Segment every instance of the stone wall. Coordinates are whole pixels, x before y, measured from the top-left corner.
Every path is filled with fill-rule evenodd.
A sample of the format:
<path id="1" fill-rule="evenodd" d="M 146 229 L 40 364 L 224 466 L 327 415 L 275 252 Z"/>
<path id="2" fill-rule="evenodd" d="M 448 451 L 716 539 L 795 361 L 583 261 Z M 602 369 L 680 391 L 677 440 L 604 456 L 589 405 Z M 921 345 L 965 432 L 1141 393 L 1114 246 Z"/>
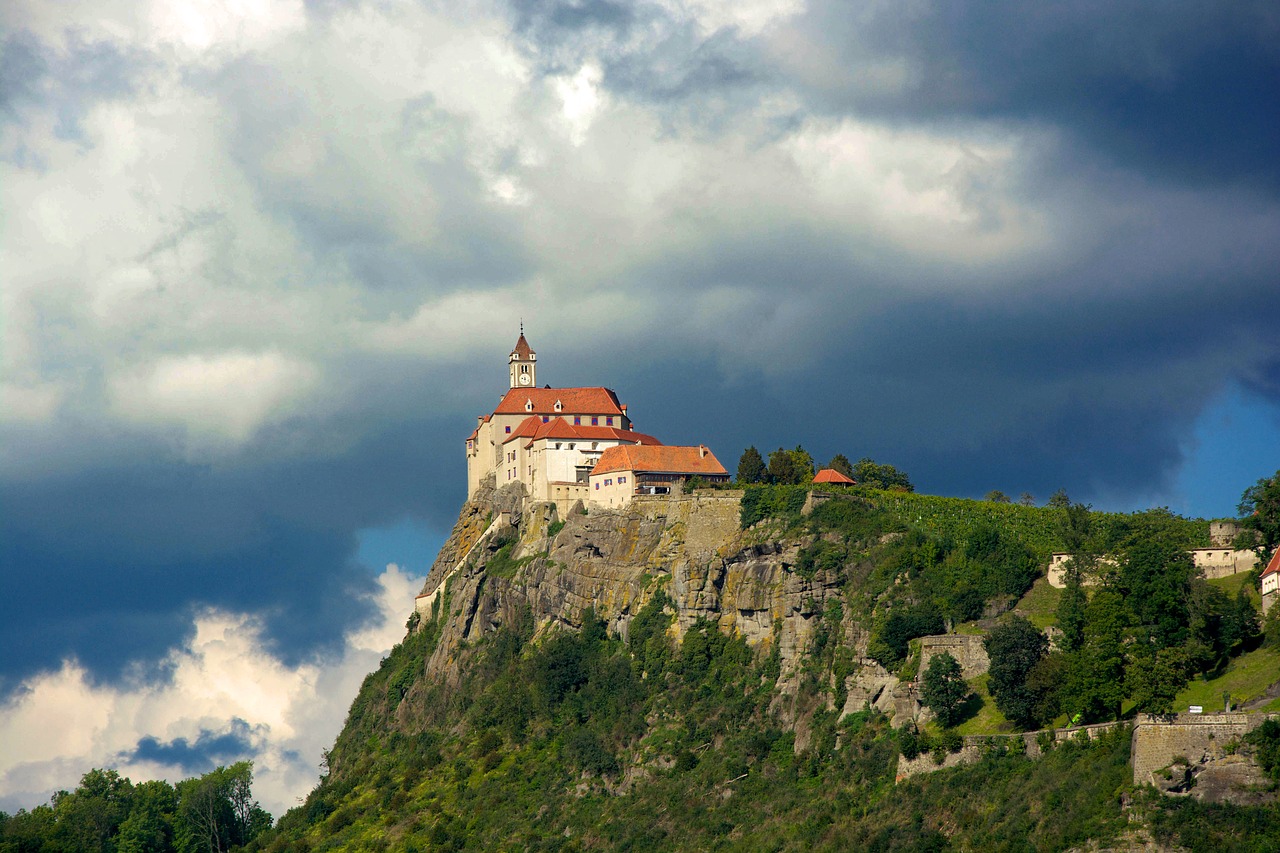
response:
<path id="1" fill-rule="evenodd" d="M 1214 579 L 1231 576 L 1240 573 L 1250 571 L 1257 565 L 1257 554 L 1251 550 L 1234 550 L 1227 548 L 1204 548 L 1191 550 L 1195 565 L 1202 570 L 1206 579 Z"/>
<path id="2" fill-rule="evenodd" d="M 1195 764 L 1224 757 L 1228 743 L 1237 741 L 1263 721 L 1268 715 L 1237 713 L 1215 714 L 1181 714 L 1165 716 L 1140 715 L 1135 726 L 1132 757 L 1134 784 L 1155 784 L 1157 772 L 1169 767 L 1179 757 Z"/>
<path id="3" fill-rule="evenodd" d="M 1056 743 L 1062 743 L 1075 738 L 1084 737 L 1093 740 L 1110 731 L 1126 725 L 1122 720 L 1059 730 L 1044 730 L 1008 735 L 986 735 L 966 736 L 963 740 L 963 747 L 957 752 L 948 754 L 942 762 L 938 763 L 932 754 L 923 754 L 909 760 L 900 755 L 895 779 L 899 781 L 914 775 L 977 762 L 989 750 L 1003 747 L 1023 750 L 1029 758 L 1039 758 L 1042 754 L 1040 743 L 1042 736 L 1051 735 Z M 1021 745 L 1015 744 L 1016 740 L 1021 740 Z"/>
<path id="4" fill-rule="evenodd" d="M 984 636 L 951 634 L 921 637 L 921 657 L 918 677 L 922 679 L 932 657 L 945 652 L 950 653 L 961 666 L 964 679 L 973 679 L 989 671 L 990 661 L 983 645 Z"/>
<path id="5" fill-rule="evenodd" d="M 1250 571 L 1256 566 L 1257 557 L 1253 550 L 1234 550 L 1222 547 L 1192 549 L 1189 551 L 1197 568 L 1201 569 L 1205 578 L 1212 580 Z M 1051 555 L 1047 571 L 1048 580 L 1051 586 L 1058 588 L 1065 588 L 1065 565 L 1072 555 L 1067 553 L 1055 553 Z M 1116 568 L 1116 558 L 1105 556 L 1099 559 L 1099 569 Z M 1086 577 L 1081 580 L 1084 586 L 1094 586 L 1097 579 Z"/>

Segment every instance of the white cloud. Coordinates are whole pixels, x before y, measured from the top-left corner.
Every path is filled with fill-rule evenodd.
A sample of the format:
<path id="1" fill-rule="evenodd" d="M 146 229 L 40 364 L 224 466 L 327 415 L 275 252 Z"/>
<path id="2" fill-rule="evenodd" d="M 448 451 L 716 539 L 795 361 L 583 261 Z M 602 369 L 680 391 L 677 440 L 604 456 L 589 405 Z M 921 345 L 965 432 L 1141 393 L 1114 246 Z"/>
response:
<path id="1" fill-rule="evenodd" d="M 194 620 L 194 638 L 171 651 L 159 667 L 173 674 L 161 684 L 148 684 L 141 678 L 123 686 L 94 685 L 83 668 L 69 660 L 59 670 L 28 679 L 0 711 L 0 809 L 33 808 L 58 788 L 71 788 L 89 768 L 111 766 L 133 779 L 166 778 L 173 782 L 185 776 L 182 768 L 142 760 L 122 761 L 148 736 L 166 745 L 181 737 L 193 744 L 203 733 L 223 734 L 246 728 L 255 770 L 255 796 L 277 817 L 314 787 L 322 750 L 332 745 L 364 675 L 376 668 L 382 655 L 404 636 L 404 624 L 423 581 L 390 564 L 378 579 L 377 618 L 368 626 L 347 635 L 343 652 L 335 659 L 286 666 L 264 649 L 260 626 L 252 616 L 214 611 L 201 612 Z"/>
<path id="2" fill-rule="evenodd" d="M 178 426 L 184 430 L 188 443 L 193 447 L 245 442 L 262 426 L 289 415 L 311 391 L 319 375 L 313 366 L 273 351 L 259 353 L 233 352 L 210 356 L 193 355 L 166 357 L 143 369 L 114 379 L 111 384 L 113 409 L 121 419 L 148 426 Z"/>
<path id="3" fill-rule="evenodd" d="M 586 63 L 574 75 L 558 78 L 555 82 L 555 88 L 562 105 L 561 110 L 572 143 L 576 146 L 582 145 L 596 115 L 604 105 L 600 87 L 603 75 L 598 63 Z"/>

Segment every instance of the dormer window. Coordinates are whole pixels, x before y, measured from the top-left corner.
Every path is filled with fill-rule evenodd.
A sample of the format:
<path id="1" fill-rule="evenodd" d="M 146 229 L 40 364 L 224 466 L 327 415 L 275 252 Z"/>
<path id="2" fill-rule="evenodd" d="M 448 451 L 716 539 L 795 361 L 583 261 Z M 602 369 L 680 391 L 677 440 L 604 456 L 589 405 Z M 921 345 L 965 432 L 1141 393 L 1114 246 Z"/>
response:
<path id="1" fill-rule="evenodd" d="M 561 412 L 563 408 L 561 401 L 557 400 L 554 405 L 554 410 L 557 412 Z"/>
<path id="2" fill-rule="evenodd" d="M 525 412 L 532 412 L 534 407 L 531 399 L 527 399 L 525 406 Z"/>

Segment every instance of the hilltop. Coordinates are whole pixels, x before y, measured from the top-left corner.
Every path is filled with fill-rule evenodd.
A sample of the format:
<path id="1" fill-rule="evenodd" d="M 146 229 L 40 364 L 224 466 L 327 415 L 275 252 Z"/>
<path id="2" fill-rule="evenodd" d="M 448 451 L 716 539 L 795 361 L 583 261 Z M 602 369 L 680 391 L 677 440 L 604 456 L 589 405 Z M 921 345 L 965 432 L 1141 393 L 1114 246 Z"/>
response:
<path id="1" fill-rule="evenodd" d="M 639 498 L 623 510 L 576 507 L 562 518 L 553 503 L 525 501 L 518 486 L 495 491 L 490 484 L 468 502 L 430 574 L 404 640 L 367 679 L 328 758 L 328 772 L 304 806 L 287 814 L 266 849 L 742 848 L 984 849 L 1022 839 L 1041 850 L 1123 838 L 1187 841 L 1192 824 L 1227 848 L 1241 814 L 1268 832 L 1280 831 L 1273 806 L 1207 806 L 1134 790 L 1129 724 L 1085 743 L 1071 738 L 1033 752 L 994 740 L 973 764 L 896 782 L 903 761 L 932 753 L 938 765 L 966 744 L 960 733 L 997 735 L 1020 730 L 991 699 L 989 674 L 970 679 L 959 727 L 944 727 L 921 697 L 921 646 L 932 636 L 977 636 L 1027 617 L 1052 630 L 1055 655 L 1063 656 L 1060 599 L 1047 609 L 1043 575 L 1050 556 L 1087 537 L 1095 548 L 1135 554 L 1160 545 L 1149 592 L 1178 577 L 1201 603 L 1192 621 L 1253 613 L 1248 591 L 1235 597 L 1188 575 L 1179 553 L 1208 543 L 1208 523 L 1158 511 L 1122 516 L 851 488 L 815 493 L 806 486 L 703 490 L 685 495 Z M 1092 720 L 1160 703 L 1160 690 L 1125 680 L 1122 649 L 1115 682 L 1087 701 L 1060 695 L 1035 723 L 1065 725 L 1067 708 Z M 1255 616 L 1232 637 L 1196 628 L 1159 648 L 1209 661 L 1212 676 L 1261 643 Z M 1077 661 L 1099 653 L 1099 611 L 1120 580 L 1085 592 L 1086 609 Z M 1232 751 L 1251 755 L 1252 734 Z"/>
<path id="2" fill-rule="evenodd" d="M 310 796 L 273 826 L 227 818 L 225 838 L 247 850 L 707 850 L 1272 849 L 1280 836 L 1280 723 L 1265 716 L 1280 703 L 1280 609 L 1260 621 L 1256 571 L 1205 581 L 1192 555 L 1212 542 L 1210 523 L 1157 510 L 1131 514 L 1097 513 L 1079 505 L 1036 507 L 843 485 L 754 485 L 635 496 L 622 508 L 532 500 L 519 481 L 498 489 L 489 477 L 464 505 L 409 617 L 404 638 L 365 680 Z M 39 839 L 64 837 L 100 795 L 88 775 L 82 787 L 57 803 L 0 823 L 0 851 L 41 849 Z M 176 850 L 191 841 L 196 793 L 221 782 L 220 772 L 150 795 L 146 826 L 168 828 Z M 1214 713 L 1223 693 L 1246 713 L 1169 716 L 1197 705 Z M 139 816 L 117 803 L 119 838 Z M 1065 589 L 1048 584 L 1051 561 Z"/>

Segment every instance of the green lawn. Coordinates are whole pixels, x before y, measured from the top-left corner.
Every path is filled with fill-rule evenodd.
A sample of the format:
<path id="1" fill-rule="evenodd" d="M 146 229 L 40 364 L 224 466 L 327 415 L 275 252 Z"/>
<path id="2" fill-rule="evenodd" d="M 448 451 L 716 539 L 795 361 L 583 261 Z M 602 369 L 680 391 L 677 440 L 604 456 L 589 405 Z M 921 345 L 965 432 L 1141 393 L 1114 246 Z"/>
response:
<path id="1" fill-rule="evenodd" d="M 1023 615 L 1041 630 L 1056 623 L 1056 612 L 1062 591 L 1049 585 L 1046 577 L 1038 578 L 1031 588 L 1015 606 L 1014 611 Z"/>
<path id="2" fill-rule="evenodd" d="M 1261 601 L 1259 593 L 1252 583 L 1252 572 L 1242 572 L 1228 577 L 1207 581 L 1210 585 L 1219 589 L 1234 598 L 1237 594 L 1238 590 L 1242 588 L 1246 589 L 1255 606 L 1261 609 Z"/>
<path id="3" fill-rule="evenodd" d="M 1280 650 L 1262 648 L 1243 655 L 1233 660 L 1225 673 L 1218 677 L 1208 681 L 1198 678 L 1192 680 L 1175 698 L 1174 707 L 1176 711 L 1185 712 L 1193 704 L 1203 706 L 1205 712 L 1220 712 L 1223 707 L 1223 692 L 1229 692 L 1234 705 L 1262 696 L 1270 686 L 1280 680 Z M 1268 705 L 1268 710 L 1278 703 L 1273 702 Z"/>
<path id="4" fill-rule="evenodd" d="M 960 735 L 981 735 L 1014 732 L 1013 727 L 996 707 L 988 689 L 989 675 L 984 674 L 968 682 L 976 695 L 976 699 L 969 700 L 978 706 L 977 711 L 954 728 Z"/>

